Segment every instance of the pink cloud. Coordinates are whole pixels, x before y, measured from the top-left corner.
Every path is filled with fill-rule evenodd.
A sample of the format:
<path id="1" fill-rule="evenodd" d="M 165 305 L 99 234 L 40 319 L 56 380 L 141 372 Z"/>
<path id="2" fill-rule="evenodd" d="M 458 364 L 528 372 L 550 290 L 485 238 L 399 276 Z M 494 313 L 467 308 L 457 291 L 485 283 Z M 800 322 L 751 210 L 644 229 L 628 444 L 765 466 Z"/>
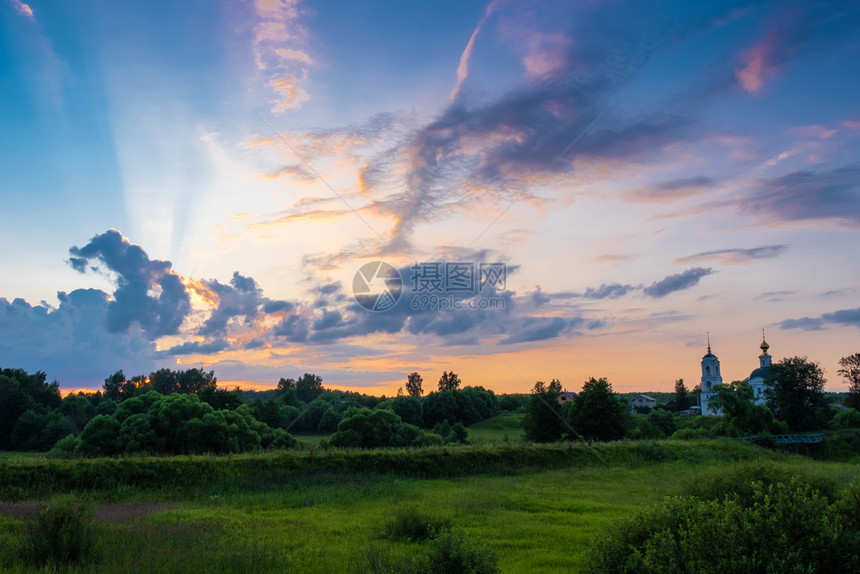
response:
<path id="1" fill-rule="evenodd" d="M 860 130 L 860 118 L 854 118 L 856 119 L 847 120 L 842 122 L 842 125 L 847 128 L 853 130 Z"/>
<path id="2" fill-rule="evenodd" d="M 34 19 L 33 9 L 27 4 L 18 0 L 9 0 L 12 6 L 20 15 Z"/>
<path id="3" fill-rule="evenodd" d="M 736 70 L 736 77 L 745 91 L 752 92 L 757 92 L 773 77 L 780 67 L 777 61 L 776 54 L 779 42 L 778 34 L 772 32 L 753 46 L 742 52 L 741 57 L 742 66 Z"/>
<path id="4" fill-rule="evenodd" d="M 828 139 L 837 133 L 837 129 L 831 129 L 819 124 L 814 125 L 802 126 L 789 128 L 785 131 L 789 134 L 808 138 L 811 137 L 823 139 Z"/>

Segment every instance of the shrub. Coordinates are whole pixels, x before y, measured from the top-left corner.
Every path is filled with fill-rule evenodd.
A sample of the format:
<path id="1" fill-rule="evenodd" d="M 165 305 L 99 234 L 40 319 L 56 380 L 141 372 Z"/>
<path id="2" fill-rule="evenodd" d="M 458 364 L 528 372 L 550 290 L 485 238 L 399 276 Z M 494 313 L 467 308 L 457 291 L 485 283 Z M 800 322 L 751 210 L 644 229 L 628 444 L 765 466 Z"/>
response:
<path id="1" fill-rule="evenodd" d="M 59 440 L 50 451 L 50 455 L 65 458 L 69 458 L 74 456 L 79 440 L 72 434 L 70 434 Z"/>
<path id="2" fill-rule="evenodd" d="M 24 539 L 21 545 L 22 557 L 27 563 L 37 567 L 52 565 L 56 567 L 62 567 L 72 564 L 80 564 L 93 561 L 96 557 L 96 528 L 93 520 L 94 510 L 92 506 L 75 500 L 67 495 L 56 498 L 41 508 L 36 519 L 24 530 Z"/>
<path id="3" fill-rule="evenodd" d="M 463 532 L 455 529 L 443 528 L 431 539 L 421 565 L 421 571 L 430 574 L 449 574 L 453 573 L 472 574 L 491 574 L 499 572 L 498 559 L 494 552 L 490 549 L 467 540 Z"/>
<path id="4" fill-rule="evenodd" d="M 427 540 L 441 529 L 448 526 L 448 522 L 434 518 L 421 512 L 415 505 L 398 508 L 391 520 L 385 525 L 384 534 L 387 538 L 415 541 Z"/>
<path id="5" fill-rule="evenodd" d="M 847 518 L 819 492 L 795 477 L 786 482 L 776 482 L 769 485 L 756 481 L 743 485 L 748 494 L 728 495 L 721 499 L 705 500 L 690 496 L 667 499 L 655 508 L 615 523 L 597 538 L 587 551 L 584 572 L 593 573 L 655 572 L 701 573 L 750 572 L 772 573 L 785 572 L 856 572 L 860 566 L 860 532 L 847 527 Z"/>

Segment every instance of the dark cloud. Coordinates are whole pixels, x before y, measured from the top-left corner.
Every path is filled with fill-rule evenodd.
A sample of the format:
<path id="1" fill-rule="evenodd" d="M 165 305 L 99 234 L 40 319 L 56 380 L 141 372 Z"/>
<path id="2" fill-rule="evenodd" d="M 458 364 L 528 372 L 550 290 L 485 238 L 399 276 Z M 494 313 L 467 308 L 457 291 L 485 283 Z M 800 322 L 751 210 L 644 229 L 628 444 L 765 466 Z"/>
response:
<path id="1" fill-rule="evenodd" d="M 596 288 L 588 287 L 582 296 L 588 299 L 616 299 L 637 288 L 632 285 L 627 285 L 616 283 L 612 284 L 602 284 Z"/>
<path id="2" fill-rule="evenodd" d="M 661 298 L 673 292 L 688 289 L 698 284 L 699 280 L 703 277 L 713 273 L 713 270 L 709 268 L 691 268 L 681 273 L 670 275 L 659 281 L 654 282 L 650 286 L 643 288 L 643 293 L 648 296 L 654 298 Z"/>
<path id="3" fill-rule="evenodd" d="M 165 353 L 172 356 L 177 355 L 200 354 L 211 354 L 219 352 L 230 347 L 229 343 L 223 340 L 216 340 L 204 343 L 198 342 L 186 342 L 169 348 Z"/>
<path id="4" fill-rule="evenodd" d="M 107 375 L 125 365 L 134 364 L 141 372 L 156 368 L 155 346 L 146 334 L 134 327 L 124 334 L 109 333 L 105 327 L 109 313 L 110 295 L 98 289 L 79 289 L 68 293 L 58 292 L 59 307 L 54 308 L 44 304 L 32 306 L 21 298 L 10 301 L 0 297 L 0 363 L 5 367 L 15 366 L 32 371 L 43 370 L 52 378 L 57 378 L 65 388 L 79 386 L 99 387 Z"/>
<path id="5" fill-rule="evenodd" d="M 685 264 L 716 260 L 726 264 L 744 264 L 763 259 L 774 258 L 781 254 L 786 250 L 787 246 L 783 244 L 777 244 L 746 249 L 737 248 L 717 250 L 702 252 L 688 256 L 675 259 L 674 263 Z"/>
<path id="6" fill-rule="evenodd" d="M 805 317 L 798 319 L 788 319 L 779 323 L 779 326 L 784 329 L 820 330 L 823 328 L 824 321 L 820 318 Z"/>
<path id="7" fill-rule="evenodd" d="M 223 284 L 216 280 L 205 280 L 200 282 L 217 297 L 217 306 L 196 333 L 206 337 L 225 334 L 231 320 L 236 319 L 246 326 L 251 324 L 257 319 L 267 314 L 271 314 L 288 312 L 294 308 L 293 304 L 287 301 L 272 300 L 263 296 L 261 290 L 253 278 L 243 276 L 237 271 L 233 275 L 229 284 Z"/>
<path id="8" fill-rule="evenodd" d="M 818 317 L 806 317 L 798 319 L 788 319 L 781 322 L 779 326 L 786 329 L 821 330 L 825 325 L 830 324 L 854 326 L 860 328 L 860 308 L 854 309 L 847 309 L 823 314 Z"/>
<path id="9" fill-rule="evenodd" d="M 760 182 L 759 189 L 741 202 L 742 211 L 771 219 L 786 221 L 798 221 L 822 219 L 839 220 L 853 226 L 860 224 L 860 168 L 851 166 L 833 169 L 824 169 L 817 171 L 798 171 L 776 178 Z"/>
<path id="10" fill-rule="evenodd" d="M 531 317 L 522 324 L 516 331 L 501 342 L 504 344 L 511 344 L 540 341 L 558 337 L 563 331 L 583 321 L 580 319 L 572 321 L 559 317 Z"/>
<path id="11" fill-rule="evenodd" d="M 133 322 L 137 322 L 150 337 L 155 338 L 160 336 L 177 334 L 182 323 L 191 310 L 190 298 L 179 276 L 173 272 L 169 261 L 151 260 L 142 248 L 131 243 L 114 229 L 92 238 L 91 242 L 82 248 L 74 247 L 70 249 L 70 264 L 78 271 L 85 272 L 87 263 L 97 263 L 103 265 L 115 280 L 118 288 L 113 292 L 113 299 L 108 305 L 106 324 L 108 331 L 114 333 L 127 331 Z"/>

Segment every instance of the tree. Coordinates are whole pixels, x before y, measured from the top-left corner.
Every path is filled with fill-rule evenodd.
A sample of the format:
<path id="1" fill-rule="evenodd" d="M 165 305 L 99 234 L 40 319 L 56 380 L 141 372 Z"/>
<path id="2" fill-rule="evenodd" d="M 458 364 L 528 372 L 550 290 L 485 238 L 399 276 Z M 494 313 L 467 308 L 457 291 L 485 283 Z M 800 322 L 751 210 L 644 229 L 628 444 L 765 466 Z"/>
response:
<path id="1" fill-rule="evenodd" d="M 857 353 L 840 359 L 839 363 L 841 367 L 837 372 L 845 378 L 849 385 L 848 396 L 844 403 L 847 407 L 860 410 L 860 353 Z"/>
<path id="2" fill-rule="evenodd" d="M 295 388 L 298 400 L 309 403 L 312 401 L 325 391 L 324 390 L 321 377 L 310 373 L 305 373 L 301 378 L 297 380 Z"/>
<path id="3" fill-rule="evenodd" d="M 554 379 L 548 385 L 540 381 L 536 382 L 533 388 L 532 393 L 526 406 L 526 413 L 522 423 L 525 431 L 525 436 L 527 440 L 535 442 L 554 442 L 562 439 L 562 426 L 564 421 L 561 412 L 561 406 L 557 400 L 562 389 L 560 382 Z"/>
<path id="4" fill-rule="evenodd" d="M 103 387 L 105 397 L 111 400 L 118 402 L 121 398 L 121 393 L 122 387 L 125 382 L 125 376 L 122 370 L 119 370 L 105 379 Z"/>
<path id="5" fill-rule="evenodd" d="M 613 392 L 611 384 L 604 378 L 597 379 L 591 378 L 583 384 L 581 393 L 575 398 L 569 413 L 569 421 L 571 425 L 580 436 L 590 440 L 606 441 L 617 440 L 624 437 L 629 415 L 629 407 Z"/>
<path id="6" fill-rule="evenodd" d="M 766 381 L 765 396 L 767 403 L 777 418 L 786 422 L 792 431 L 814 430 L 823 426 L 827 411 L 827 404 L 824 394 L 825 380 L 821 369 L 818 364 L 803 357 L 791 357 L 774 364 Z"/>
<path id="7" fill-rule="evenodd" d="M 685 385 L 683 379 L 679 379 L 675 382 L 674 393 L 674 398 L 676 409 L 680 411 L 685 410 L 691 406 L 691 403 L 688 390 Z"/>
<path id="8" fill-rule="evenodd" d="M 438 384 L 438 388 L 440 391 L 447 390 L 457 390 L 461 384 L 461 380 L 452 370 L 449 374 L 446 370 L 441 377 Z"/>
<path id="9" fill-rule="evenodd" d="M 754 391 L 746 381 L 736 381 L 729 384 L 724 384 L 716 387 L 716 396 L 711 399 L 711 406 L 721 410 L 723 415 L 722 423 L 726 436 L 740 436 L 757 435 L 761 433 L 769 433 L 778 434 L 785 431 L 784 424 L 776 421 L 770 409 L 763 405 L 754 404 Z"/>
<path id="10" fill-rule="evenodd" d="M 418 397 L 422 396 L 423 392 L 422 385 L 423 379 L 419 373 L 415 372 L 409 374 L 407 378 L 406 389 L 408 394 L 413 397 Z"/>

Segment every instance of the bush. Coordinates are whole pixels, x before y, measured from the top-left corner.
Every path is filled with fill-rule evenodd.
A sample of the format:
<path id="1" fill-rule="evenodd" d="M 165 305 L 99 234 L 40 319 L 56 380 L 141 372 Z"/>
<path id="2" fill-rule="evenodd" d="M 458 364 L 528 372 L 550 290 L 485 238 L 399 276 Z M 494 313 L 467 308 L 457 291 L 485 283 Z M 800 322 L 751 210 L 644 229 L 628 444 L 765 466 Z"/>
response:
<path id="1" fill-rule="evenodd" d="M 615 523 L 598 536 L 587 551 L 584 572 L 593 573 L 655 572 L 701 573 L 750 572 L 772 573 L 785 572 L 856 572 L 860 566 L 860 532 L 849 527 L 849 518 L 815 489 L 794 477 L 785 482 L 776 482 L 766 485 L 758 480 L 741 485 L 747 493 L 727 495 L 721 499 L 702 499 L 691 496 L 667 499 L 655 508 Z"/>
<path id="2" fill-rule="evenodd" d="M 53 456 L 64 458 L 70 458 L 74 456 L 79 440 L 72 434 L 70 434 L 59 440 L 49 452 Z"/>
<path id="3" fill-rule="evenodd" d="M 430 541 L 420 570 L 429 574 L 449 574 L 453 573 L 472 574 L 491 574 L 499 572 L 498 559 L 494 552 L 490 549 L 468 541 L 462 531 L 443 527 Z"/>
<path id="4" fill-rule="evenodd" d="M 387 538 L 398 540 L 420 541 L 429 539 L 439 530 L 448 526 L 448 521 L 437 519 L 423 513 L 414 505 L 398 508 L 391 520 L 385 525 L 384 534 Z"/>
<path id="5" fill-rule="evenodd" d="M 21 548 L 23 560 L 29 564 L 38 567 L 49 565 L 56 567 L 63 567 L 73 564 L 81 564 L 95 560 L 97 543 L 96 527 L 93 520 L 94 510 L 92 506 L 75 500 L 67 495 L 56 498 L 41 508 L 36 519 L 25 530 Z"/>

